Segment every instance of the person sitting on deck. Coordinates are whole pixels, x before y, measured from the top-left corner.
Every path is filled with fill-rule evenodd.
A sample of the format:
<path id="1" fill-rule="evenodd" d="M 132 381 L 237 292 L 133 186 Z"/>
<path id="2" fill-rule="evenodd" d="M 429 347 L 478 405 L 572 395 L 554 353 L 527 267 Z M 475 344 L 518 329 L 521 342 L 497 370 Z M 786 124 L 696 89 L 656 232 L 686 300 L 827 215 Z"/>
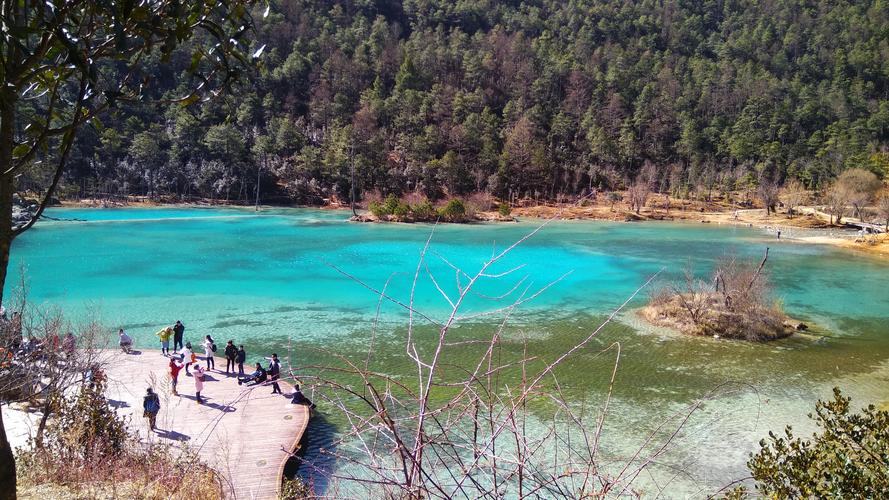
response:
<path id="1" fill-rule="evenodd" d="M 254 385 L 258 385 L 264 383 L 267 379 L 267 373 L 265 369 L 263 369 L 260 363 L 256 363 L 256 370 L 247 377 L 238 377 L 238 384 L 241 385 L 245 383 L 250 386 Z"/>
<path id="2" fill-rule="evenodd" d="M 132 348 L 133 342 L 132 338 L 125 333 L 125 331 L 121 328 L 118 333 L 119 333 L 119 344 L 122 350 L 126 353 L 130 353 Z"/>
<path id="3" fill-rule="evenodd" d="M 298 384 L 294 385 L 294 391 L 292 397 L 291 404 L 299 404 L 309 406 L 312 410 L 317 406 L 308 398 L 302 393 Z"/>

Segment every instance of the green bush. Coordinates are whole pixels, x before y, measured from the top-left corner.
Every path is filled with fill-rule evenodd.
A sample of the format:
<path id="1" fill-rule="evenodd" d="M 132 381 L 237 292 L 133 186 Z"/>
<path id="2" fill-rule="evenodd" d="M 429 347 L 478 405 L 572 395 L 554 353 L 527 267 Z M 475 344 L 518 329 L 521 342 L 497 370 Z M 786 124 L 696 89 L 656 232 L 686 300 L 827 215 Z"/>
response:
<path id="1" fill-rule="evenodd" d="M 466 216 L 466 208 L 462 200 L 455 198 L 449 201 L 446 205 L 439 210 L 439 215 L 445 220 L 453 222 L 463 221 Z"/>
<path id="2" fill-rule="evenodd" d="M 760 441 L 761 450 L 750 458 L 748 465 L 756 482 L 757 496 L 768 498 L 889 498 L 889 412 L 877 409 L 872 405 L 857 413 L 850 413 L 850 398 L 843 397 L 839 389 L 835 388 L 833 401 L 817 401 L 814 414 L 809 415 L 822 431 L 808 439 L 796 438 L 788 425 L 782 437 L 770 431 L 769 439 Z M 739 487 L 725 498 L 741 498 L 748 492 Z"/>
<path id="3" fill-rule="evenodd" d="M 435 209 L 428 199 L 424 199 L 423 201 L 411 207 L 411 212 L 416 220 L 425 221 L 429 221 L 433 220 L 437 217 L 437 213 Z"/>
<path id="4" fill-rule="evenodd" d="M 303 482 L 300 478 L 295 478 L 291 479 L 284 479 L 279 497 L 280 500 L 293 500 L 311 498 L 316 496 L 311 487 Z"/>
<path id="5" fill-rule="evenodd" d="M 498 211 L 499 215 L 503 217 L 507 217 L 509 216 L 511 212 L 511 208 L 509 204 L 505 202 L 499 204 Z"/>
<path id="6" fill-rule="evenodd" d="M 410 207 L 408 204 L 399 201 L 395 206 L 392 211 L 392 215 L 393 215 L 399 219 L 405 219 L 409 215 L 410 211 Z"/>
<path id="7" fill-rule="evenodd" d="M 385 199 L 383 203 L 383 209 L 387 215 L 391 215 L 395 213 L 395 211 L 398 206 L 400 202 L 399 198 L 393 194 L 389 194 Z"/>
<path id="8" fill-rule="evenodd" d="M 391 215 L 397 215 L 396 212 L 399 208 L 400 205 L 408 206 L 400 202 L 399 198 L 393 194 L 389 194 L 382 202 L 373 201 L 369 203 L 369 209 L 374 216 L 381 218 Z"/>
<path id="9" fill-rule="evenodd" d="M 384 212 L 383 205 L 379 202 L 375 201 L 371 201 L 368 206 L 369 209 L 374 216 L 380 218 L 386 215 Z"/>
<path id="10" fill-rule="evenodd" d="M 104 395 L 104 383 L 98 382 L 93 384 L 86 384 L 81 387 L 76 397 L 69 399 L 58 398 L 55 402 L 55 418 L 51 420 L 41 447 L 61 459 L 72 462 L 77 458 L 88 457 L 96 460 L 121 453 L 129 436 L 125 422 L 112 409 Z"/>

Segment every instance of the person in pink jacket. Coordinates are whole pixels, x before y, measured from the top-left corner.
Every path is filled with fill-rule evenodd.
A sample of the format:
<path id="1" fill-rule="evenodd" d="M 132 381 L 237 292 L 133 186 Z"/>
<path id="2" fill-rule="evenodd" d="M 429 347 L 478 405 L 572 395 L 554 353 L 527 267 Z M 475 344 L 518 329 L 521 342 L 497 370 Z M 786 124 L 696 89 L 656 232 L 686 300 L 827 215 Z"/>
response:
<path id="1" fill-rule="evenodd" d="M 195 382 L 196 400 L 197 404 L 202 404 L 201 392 L 203 388 L 204 377 L 205 371 L 201 366 L 196 364 L 194 368 L 193 378 Z"/>

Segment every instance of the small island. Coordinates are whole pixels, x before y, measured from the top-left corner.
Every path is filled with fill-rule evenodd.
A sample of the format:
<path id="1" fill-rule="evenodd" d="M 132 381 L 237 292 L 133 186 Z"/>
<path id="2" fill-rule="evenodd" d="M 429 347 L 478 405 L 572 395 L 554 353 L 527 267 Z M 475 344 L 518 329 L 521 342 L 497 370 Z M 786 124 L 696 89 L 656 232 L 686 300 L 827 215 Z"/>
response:
<path id="1" fill-rule="evenodd" d="M 758 265 L 731 257 L 722 258 L 716 266 L 709 283 L 697 278 L 691 265 L 686 266 L 683 281 L 658 288 L 652 293 L 648 304 L 639 311 L 639 315 L 651 324 L 676 330 L 684 334 L 760 342 L 784 338 L 800 330 L 806 330 L 808 326 L 787 316 L 778 303 L 770 301 L 771 287 L 764 269 L 768 258 L 767 248 L 764 257 Z"/>

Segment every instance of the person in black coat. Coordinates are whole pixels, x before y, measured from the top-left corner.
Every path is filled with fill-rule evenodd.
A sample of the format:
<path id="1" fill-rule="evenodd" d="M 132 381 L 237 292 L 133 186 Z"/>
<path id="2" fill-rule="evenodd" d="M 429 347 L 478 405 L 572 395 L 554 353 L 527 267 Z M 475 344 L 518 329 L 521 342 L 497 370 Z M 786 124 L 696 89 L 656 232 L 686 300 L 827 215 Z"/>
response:
<path id="1" fill-rule="evenodd" d="M 269 381 L 271 381 L 273 388 L 272 394 L 282 394 L 278 382 L 277 382 L 280 377 L 280 364 L 276 353 L 273 353 L 271 358 L 269 364 L 267 372 Z"/>
<path id="2" fill-rule="evenodd" d="M 238 352 L 237 348 L 233 344 L 233 340 L 228 340 L 226 346 L 224 350 L 224 354 L 226 359 L 226 374 L 229 374 L 229 370 L 234 371 Z"/>
<path id="3" fill-rule="evenodd" d="M 310 407 L 310 409 L 314 409 L 317 406 L 308 398 L 302 393 L 298 384 L 294 385 L 294 391 L 291 397 L 291 403 L 296 404 L 305 405 Z"/>
<path id="4" fill-rule="evenodd" d="M 183 347 L 183 340 L 185 327 L 178 319 L 173 327 L 174 337 L 174 343 L 173 350 L 176 351 Z"/>
<path id="5" fill-rule="evenodd" d="M 236 361 L 238 368 L 238 376 L 243 377 L 244 375 L 244 371 L 243 366 L 246 360 L 246 353 L 243 345 L 240 345 L 236 353 Z"/>

